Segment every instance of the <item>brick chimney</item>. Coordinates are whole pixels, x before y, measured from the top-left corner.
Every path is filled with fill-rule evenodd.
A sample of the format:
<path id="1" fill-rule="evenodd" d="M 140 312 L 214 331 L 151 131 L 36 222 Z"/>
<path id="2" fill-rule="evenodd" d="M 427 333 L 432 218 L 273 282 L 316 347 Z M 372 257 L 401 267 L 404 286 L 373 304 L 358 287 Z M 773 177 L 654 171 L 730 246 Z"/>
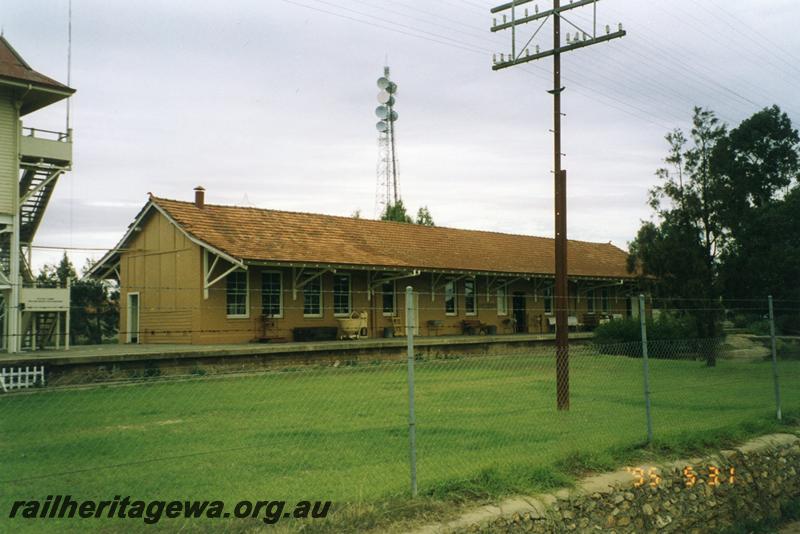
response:
<path id="1" fill-rule="evenodd" d="M 194 203 L 196 207 L 202 209 L 204 206 L 204 196 L 205 190 L 202 186 L 198 186 L 194 188 L 195 196 Z"/>

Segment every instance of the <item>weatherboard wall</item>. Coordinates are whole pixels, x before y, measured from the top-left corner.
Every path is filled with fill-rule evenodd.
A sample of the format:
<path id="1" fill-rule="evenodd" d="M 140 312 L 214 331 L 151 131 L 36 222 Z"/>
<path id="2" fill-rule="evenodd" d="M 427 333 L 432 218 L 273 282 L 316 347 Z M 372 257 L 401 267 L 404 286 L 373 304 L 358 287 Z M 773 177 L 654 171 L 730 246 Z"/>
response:
<path id="1" fill-rule="evenodd" d="M 19 119 L 18 112 L 14 104 L 14 96 L 12 92 L 0 89 L 0 214 L 14 214 L 14 195 L 17 194 L 19 177 L 18 172 L 18 153 Z"/>
<path id="2" fill-rule="evenodd" d="M 143 343 L 192 343 L 194 332 L 198 326 L 200 285 L 202 280 L 199 261 L 201 249 L 159 213 L 145 219 L 121 257 L 120 264 L 120 342 L 127 342 L 128 307 L 128 294 L 138 292 L 140 312 L 139 341 Z"/>

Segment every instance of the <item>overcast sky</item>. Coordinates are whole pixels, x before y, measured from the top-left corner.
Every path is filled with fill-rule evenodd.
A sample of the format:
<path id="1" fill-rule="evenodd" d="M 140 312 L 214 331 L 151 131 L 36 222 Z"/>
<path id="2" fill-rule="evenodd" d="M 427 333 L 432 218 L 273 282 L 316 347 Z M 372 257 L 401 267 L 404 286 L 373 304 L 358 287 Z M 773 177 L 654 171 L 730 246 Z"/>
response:
<path id="1" fill-rule="evenodd" d="M 374 113 L 377 85 L 386 57 L 399 88 L 397 131 L 401 195 L 411 211 L 427 204 L 437 225 L 552 236 L 552 104 L 549 59 L 497 72 L 491 70 L 492 53 L 510 51 L 510 32 L 489 33 L 491 3 L 484 0 L 365 0 L 139 1 L 73 0 L 72 120 L 75 136 L 73 171 L 60 181 L 36 239 L 39 246 L 103 248 L 114 246 L 150 193 L 188 201 L 196 184 L 207 188 L 207 202 L 347 215 L 359 208 L 366 217 L 375 216 L 377 149 Z M 665 153 L 664 133 L 675 127 L 686 128 L 694 105 L 709 107 L 733 126 L 763 106 L 778 104 L 800 124 L 800 36 L 795 27 L 800 17 L 800 4 L 791 0 L 706 0 L 604 0 L 596 5 L 599 31 L 622 22 L 628 37 L 570 53 L 563 58 L 564 164 L 568 171 L 569 238 L 612 242 L 624 249 L 649 211 L 644 202 Z M 0 19 L 6 38 L 35 69 L 65 82 L 67 75 L 67 0 L 2 0 Z M 65 107 L 60 105 L 25 117 L 25 125 L 63 130 Z M 590 32 L 593 9 L 588 6 L 564 15 L 573 23 Z M 549 24 L 530 44 L 547 50 L 553 44 Z M 36 249 L 33 263 L 57 260 L 59 250 Z M 71 251 L 78 266 L 102 251 Z M 516 35 L 525 43 L 537 26 L 530 24 Z"/>

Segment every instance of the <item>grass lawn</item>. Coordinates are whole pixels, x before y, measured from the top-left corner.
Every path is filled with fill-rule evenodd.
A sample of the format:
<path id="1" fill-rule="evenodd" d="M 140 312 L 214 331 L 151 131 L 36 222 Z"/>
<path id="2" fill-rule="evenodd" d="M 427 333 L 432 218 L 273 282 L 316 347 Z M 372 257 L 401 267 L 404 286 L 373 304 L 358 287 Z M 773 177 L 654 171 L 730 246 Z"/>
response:
<path id="1" fill-rule="evenodd" d="M 78 498 L 110 499 L 117 495 L 143 499 L 221 499 L 232 505 L 239 499 L 323 500 L 373 502 L 400 496 L 409 490 L 406 365 L 394 363 L 293 370 L 257 375 L 197 378 L 78 389 L 49 389 L 0 396 L 0 531 L 13 501 L 63 493 Z M 565 482 L 562 473 L 576 467 L 602 467 L 621 450 L 643 443 L 645 431 L 641 359 L 603 355 L 581 347 L 571 358 L 571 411 L 555 411 L 554 358 L 547 353 L 416 362 L 417 450 L 420 493 L 447 498 L 457 494 L 527 491 Z M 767 428 L 774 417 L 774 396 L 770 363 L 722 360 L 712 369 L 697 361 L 650 360 L 653 423 L 657 444 L 713 444 L 722 431 Z M 800 406 L 800 361 L 781 361 L 783 413 L 796 414 Z M 45 526 L 79 530 L 88 527 L 85 519 L 62 522 L 15 524 L 37 530 Z M 103 528 L 130 528 L 132 521 L 118 521 Z"/>

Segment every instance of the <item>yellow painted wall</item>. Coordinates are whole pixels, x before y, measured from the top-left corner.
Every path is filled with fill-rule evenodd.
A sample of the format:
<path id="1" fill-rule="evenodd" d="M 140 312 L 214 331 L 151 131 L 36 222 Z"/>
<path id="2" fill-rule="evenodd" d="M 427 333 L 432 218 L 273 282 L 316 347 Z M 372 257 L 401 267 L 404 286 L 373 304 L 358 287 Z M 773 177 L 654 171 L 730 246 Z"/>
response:
<path id="1" fill-rule="evenodd" d="M 262 336 L 292 340 L 292 328 L 307 326 L 337 327 L 339 323 L 333 312 L 333 273 L 327 273 L 322 276 L 323 304 L 322 317 L 304 317 L 303 312 L 303 291 L 299 290 L 295 301 L 292 295 L 292 271 L 287 269 L 251 267 L 249 274 L 249 316 L 245 318 L 226 318 L 226 284 L 222 280 L 210 290 L 210 297 L 201 305 L 203 330 L 199 339 L 199 343 L 236 343 L 252 341 Z M 462 320 L 478 320 L 483 323 L 496 325 L 498 333 L 511 333 L 511 325 L 503 320 L 512 317 L 512 294 L 517 291 L 525 293 L 529 333 L 547 333 L 547 326 L 542 288 L 545 281 L 516 281 L 508 287 L 508 315 L 498 316 L 496 294 L 493 288 L 487 301 L 486 294 L 487 280 L 485 276 L 477 276 L 476 315 L 466 315 L 464 303 L 464 279 L 457 281 L 457 313 L 453 316 L 446 315 L 444 308 L 444 287 L 439 285 L 431 301 L 431 273 L 424 273 L 418 277 L 396 280 L 396 322 L 402 334 L 405 324 L 405 287 L 410 284 L 418 294 L 419 335 L 451 335 L 462 334 Z M 392 317 L 383 315 L 381 293 L 377 291 L 372 300 L 367 299 L 367 273 L 362 271 L 338 271 L 351 275 L 351 311 L 368 313 L 370 337 L 382 337 L 384 327 L 393 327 Z M 283 292 L 283 317 L 270 319 L 267 329 L 262 330 L 261 299 L 261 270 L 281 272 Z M 609 287 L 609 313 L 626 315 L 626 288 Z M 571 282 L 570 315 L 576 315 L 581 323 L 587 310 L 586 296 L 582 293 L 579 300 L 574 295 L 576 285 Z M 441 327 L 431 327 L 428 323 L 431 319 L 441 321 Z M 581 291 L 598 283 L 582 282 Z M 602 311 L 598 290 L 595 310 Z"/>
<path id="2" fill-rule="evenodd" d="M 147 217 L 121 257 L 120 266 L 120 309 L 120 342 L 127 342 L 127 314 L 128 293 L 140 292 L 140 343 L 191 343 L 193 339 L 192 331 L 198 327 L 199 308 L 198 299 L 202 285 L 202 275 L 199 262 L 200 248 L 159 213 L 154 211 Z"/>

